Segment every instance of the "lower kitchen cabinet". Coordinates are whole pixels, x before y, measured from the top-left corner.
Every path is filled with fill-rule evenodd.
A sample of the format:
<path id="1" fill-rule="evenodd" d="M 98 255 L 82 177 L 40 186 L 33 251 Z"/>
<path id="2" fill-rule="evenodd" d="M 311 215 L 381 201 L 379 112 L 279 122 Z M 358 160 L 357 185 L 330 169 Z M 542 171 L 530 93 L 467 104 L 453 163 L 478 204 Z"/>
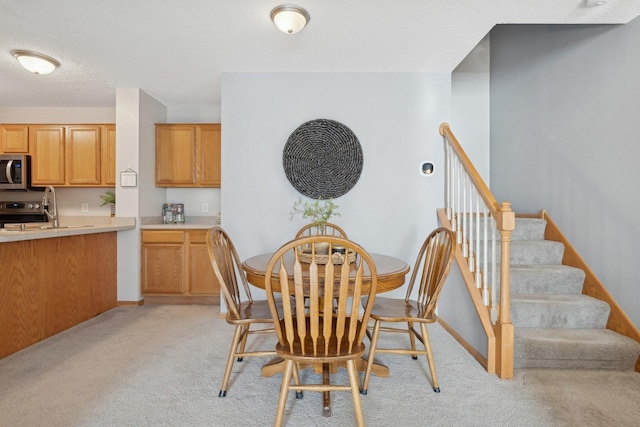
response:
<path id="1" fill-rule="evenodd" d="M 142 230 L 141 291 L 146 303 L 183 303 L 218 304 L 220 292 L 219 285 L 212 268 L 206 244 L 206 229 L 165 230 L 151 230 Z"/>

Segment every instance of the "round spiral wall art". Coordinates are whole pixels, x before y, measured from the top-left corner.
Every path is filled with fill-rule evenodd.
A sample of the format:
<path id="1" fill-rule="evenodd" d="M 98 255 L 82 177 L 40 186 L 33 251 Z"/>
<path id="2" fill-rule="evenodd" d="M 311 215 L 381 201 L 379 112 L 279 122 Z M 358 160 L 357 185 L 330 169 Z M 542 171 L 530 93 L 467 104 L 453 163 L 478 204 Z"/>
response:
<path id="1" fill-rule="evenodd" d="M 305 123 L 298 127 L 289 137 L 283 151 L 283 164 L 286 175 L 291 184 L 302 194 L 313 199 L 323 199 L 336 198 L 345 194 L 353 188 L 361 175 L 363 164 L 363 154 L 361 146 L 355 134 L 346 126 L 336 121 L 325 119 L 317 119 Z"/>

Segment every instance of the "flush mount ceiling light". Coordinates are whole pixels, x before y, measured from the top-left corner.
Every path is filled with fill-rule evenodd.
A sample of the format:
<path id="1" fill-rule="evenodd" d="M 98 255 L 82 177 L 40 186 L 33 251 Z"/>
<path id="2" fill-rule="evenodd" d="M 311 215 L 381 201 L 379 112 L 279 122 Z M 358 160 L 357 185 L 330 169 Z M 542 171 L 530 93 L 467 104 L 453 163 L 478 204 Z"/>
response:
<path id="1" fill-rule="evenodd" d="M 275 7 L 271 12 L 271 18 L 279 30 L 288 34 L 294 34 L 302 30 L 310 20 L 308 12 L 304 9 L 296 6 L 286 5 Z"/>
<path id="2" fill-rule="evenodd" d="M 35 74 L 48 74 L 54 71 L 61 64 L 56 60 L 48 56 L 35 52 L 24 50 L 15 50 L 11 53 L 25 69 Z"/>

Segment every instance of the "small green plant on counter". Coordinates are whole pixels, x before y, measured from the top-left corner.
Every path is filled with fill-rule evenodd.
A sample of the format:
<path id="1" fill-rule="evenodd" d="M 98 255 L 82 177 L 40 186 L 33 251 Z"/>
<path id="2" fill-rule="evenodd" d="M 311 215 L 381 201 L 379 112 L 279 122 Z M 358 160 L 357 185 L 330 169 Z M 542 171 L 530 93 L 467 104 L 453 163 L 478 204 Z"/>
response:
<path id="1" fill-rule="evenodd" d="M 338 211 L 339 206 L 334 203 L 332 198 L 324 200 L 320 198 L 316 200 L 312 203 L 304 201 L 300 198 L 293 204 L 293 211 L 290 213 L 292 221 L 296 214 L 301 214 L 303 218 L 308 219 L 322 230 L 331 217 L 340 215 Z"/>
<path id="2" fill-rule="evenodd" d="M 103 202 L 101 206 L 104 206 L 109 204 L 114 205 L 115 205 L 116 201 L 115 194 L 113 191 L 107 191 L 106 193 L 100 196 Z"/>
<path id="3" fill-rule="evenodd" d="M 106 193 L 100 196 L 103 202 L 101 206 L 110 205 L 110 213 L 111 217 L 115 217 L 115 206 L 116 200 L 115 193 L 112 191 L 107 191 Z"/>

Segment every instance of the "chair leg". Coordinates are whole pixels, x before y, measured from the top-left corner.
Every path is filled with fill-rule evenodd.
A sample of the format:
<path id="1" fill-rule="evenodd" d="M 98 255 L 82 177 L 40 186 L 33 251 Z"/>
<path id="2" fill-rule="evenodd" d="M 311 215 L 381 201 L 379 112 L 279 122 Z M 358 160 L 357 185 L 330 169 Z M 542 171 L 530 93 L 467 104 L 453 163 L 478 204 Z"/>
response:
<path id="1" fill-rule="evenodd" d="M 364 420 L 360 397 L 358 388 L 359 384 L 356 367 L 355 360 L 351 359 L 346 362 L 350 383 L 353 399 L 354 408 L 357 424 L 360 427 L 364 427 Z"/>
<path id="2" fill-rule="evenodd" d="M 249 326 L 248 324 L 243 326 L 242 334 L 242 338 L 239 351 L 240 353 L 244 353 L 246 345 L 248 334 L 249 336 L 249 332 L 250 324 Z M 243 357 L 238 357 L 236 361 L 241 362 L 243 361 Z"/>
<path id="3" fill-rule="evenodd" d="M 416 351 L 416 342 L 414 330 L 414 325 L 412 322 L 408 322 L 408 330 L 410 339 L 411 347 L 412 350 Z M 418 358 L 417 353 L 412 354 L 412 357 L 415 361 Z"/>
<path id="4" fill-rule="evenodd" d="M 421 323 L 421 330 L 423 337 L 423 343 L 425 347 L 427 354 L 427 358 L 428 364 L 432 379 L 432 383 L 434 392 L 439 393 L 440 391 L 436 374 L 435 365 L 433 357 L 432 350 L 428 333 L 426 323 Z"/>
<path id="5" fill-rule="evenodd" d="M 371 339 L 368 357 L 366 369 L 362 387 L 360 391 L 361 394 L 366 395 L 368 390 L 368 385 L 374 361 L 376 347 L 378 340 L 380 332 L 381 322 L 378 320 L 376 320 L 374 325 L 373 332 Z"/>
<path id="6" fill-rule="evenodd" d="M 293 374 L 294 381 L 294 385 L 300 385 L 300 380 L 299 373 L 298 364 L 297 361 L 294 365 Z M 303 394 L 302 390 L 296 390 L 296 399 L 301 399 L 303 398 Z"/>
<path id="7" fill-rule="evenodd" d="M 233 365 L 237 347 L 243 334 L 244 326 L 240 325 L 236 325 L 233 336 L 231 345 L 228 356 L 224 375 L 222 384 L 219 393 L 219 397 L 225 397 Z"/>
<path id="8" fill-rule="evenodd" d="M 279 427 L 282 425 L 286 404 L 289 388 L 293 370 L 295 369 L 294 365 L 294 361 L 290 360 L 286 360 L 283 375 L 278 405 L 274 427 Z"/>

